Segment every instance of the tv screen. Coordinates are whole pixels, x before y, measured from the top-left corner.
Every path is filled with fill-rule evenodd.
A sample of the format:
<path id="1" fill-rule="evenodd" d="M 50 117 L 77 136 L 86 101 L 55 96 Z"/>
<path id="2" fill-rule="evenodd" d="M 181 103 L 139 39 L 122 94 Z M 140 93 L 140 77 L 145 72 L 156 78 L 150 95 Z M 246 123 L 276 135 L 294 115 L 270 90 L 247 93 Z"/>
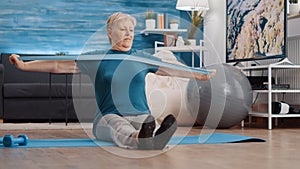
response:
<path id="1" fill-rule="evenodd" d="M 263 59 L 267 59 L 282 58 L 286 57 L 286 0 L 226 0 L 227 10 L 227 17 L 226 22 L 227 26 L 226 31 L 226 62 L 235 62 L 256 60 Z"/>

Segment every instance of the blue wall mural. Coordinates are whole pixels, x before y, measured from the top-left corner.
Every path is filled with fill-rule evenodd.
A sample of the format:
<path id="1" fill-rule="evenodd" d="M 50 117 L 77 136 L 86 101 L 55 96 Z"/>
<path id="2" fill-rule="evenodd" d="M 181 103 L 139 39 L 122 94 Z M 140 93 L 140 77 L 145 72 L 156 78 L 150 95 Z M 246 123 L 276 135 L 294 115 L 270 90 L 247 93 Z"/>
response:
<path id="1" fill-rule="evenodd" d="M 155 12 L 168 13 L 178 16 L 179 12 L 175 8 L 176 0 L 154 0 L 150 1 L 132 0 L 111 0 L 107 1 L 99 0 L 1 0 L 0 9 L 0 52 L 15 53 L 55 53 L 60 52 L 79 53 L 84 46 L 87 40 L 93 36 L 97 30 L 104 28 L 107 17 L 113 13 L 119 11 L 132 14 L 137 17 L 138 24 L 136 28 L 136 40 L 135 47 L 139 48 L 143 46 L 148 47 L 148 42 L 152 45 L 151 41 L 154 37 L 146 38 L 138 34 L 144 27 L 144 12 L 152 8 Z"/>
<path id="2" fill-rule="evenodd" d="M 180 12 L 175 9 L 177 0 L 154 0 L 150 1 L 136 0 L 111 0 L 107 1 L 101 0 L 1 0 L 0 9 L 0 53 L 40 54 L 53 54 L 61 52 L 69 54 L 78 54 L 82 52 L 93 48 L 101 50 L 109 48 L 108 40 L 106 40 L 105 23 L 107 18 L 113 13 L 119 11 L 131 14 L 137 18 L 137 26 L 135 32 L 135 40 L 133 46 L 138 49 L 153 49 L 154 40 L 163 41 L 163 35 L 153 35 L 146 36 L 139 33 L 145 28 L 144 15 L 145 11 L 150 9 L 158 13 L 166 13 L 171 16 L 180 16 Z"/>

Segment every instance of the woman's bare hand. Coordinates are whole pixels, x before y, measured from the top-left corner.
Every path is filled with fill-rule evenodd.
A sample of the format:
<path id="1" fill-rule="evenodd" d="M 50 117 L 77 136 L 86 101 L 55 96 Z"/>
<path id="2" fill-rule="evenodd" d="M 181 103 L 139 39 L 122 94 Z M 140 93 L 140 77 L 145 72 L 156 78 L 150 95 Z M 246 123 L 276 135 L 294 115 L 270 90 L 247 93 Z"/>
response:
<path id="1" fill-rule="evenodd" d="M 208 74 L 201 74 L 197 73 L 195 76 L 197 80 L 209 80 L 215 76 L 216 74 L 216 70 L 215 69 L 213 70 L 209 70 L 212 72 Z"/>
<path id="2" fill-rule="evenodd" d="M 17 68 L 22 70 L 24 67 L 24 62 L 19 60 L 18 57 L 21 57 L 19 55 L 13 54 L 11 55 L 10 55 L 9 59 L 10 63 L 15 65 Z"/>

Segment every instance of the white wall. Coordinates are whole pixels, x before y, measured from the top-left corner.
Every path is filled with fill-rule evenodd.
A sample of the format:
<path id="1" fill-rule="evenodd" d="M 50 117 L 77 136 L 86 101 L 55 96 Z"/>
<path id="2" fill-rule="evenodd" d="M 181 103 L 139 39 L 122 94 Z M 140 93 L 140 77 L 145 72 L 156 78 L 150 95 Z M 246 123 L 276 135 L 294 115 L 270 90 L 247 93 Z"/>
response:
<path id="1" fill-rule="evenodd" d="M 300 17 L 292 19 L 290 19 L 288 20 L 287 29 L 288 30 L 287 33 L 288 37 L 300 36 Z"/>
<path id="2" fill-rule="evenodd" d="M 225 42 L 226 34 L 226 0 L 209 0 L 209 4 L 210 8 L 206 16 L 205 15 L 204 28 L 204 34 L 205 46 L 209 49 L 209 53 L 205 55 L 205 65 L 208 65 L 216 63 L 222 63 L 226 62 L 225 49 L 226 51 L 226 40 Z"/>

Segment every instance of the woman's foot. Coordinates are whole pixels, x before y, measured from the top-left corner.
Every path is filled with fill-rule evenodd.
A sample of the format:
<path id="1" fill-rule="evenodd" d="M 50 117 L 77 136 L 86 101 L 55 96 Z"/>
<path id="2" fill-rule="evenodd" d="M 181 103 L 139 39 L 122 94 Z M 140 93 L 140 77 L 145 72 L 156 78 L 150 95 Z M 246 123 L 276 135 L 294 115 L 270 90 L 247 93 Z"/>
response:
<path id="1" fill-rule="evenodd" d="M 138 136 L 138 149 L 142 149 L 146 150 L 153 149 L 153 135 L 155 128 L 155 118 L 151 115 L 149 115 L 144 121 L 141 128 L 140 133 L 139 131 L 137 138 Z"/>
<path id="2" fill-rule="evenodd" d="M 154 149 L 160 150 L 164 148 L 167 144 L 175 132 L 177 128 L 177 123 L 176 118 L 172 115 L 171 114 L 166 117 L 165 118 L 161 124 L 160 128 L 157 130 L 154 139 Z"/>

